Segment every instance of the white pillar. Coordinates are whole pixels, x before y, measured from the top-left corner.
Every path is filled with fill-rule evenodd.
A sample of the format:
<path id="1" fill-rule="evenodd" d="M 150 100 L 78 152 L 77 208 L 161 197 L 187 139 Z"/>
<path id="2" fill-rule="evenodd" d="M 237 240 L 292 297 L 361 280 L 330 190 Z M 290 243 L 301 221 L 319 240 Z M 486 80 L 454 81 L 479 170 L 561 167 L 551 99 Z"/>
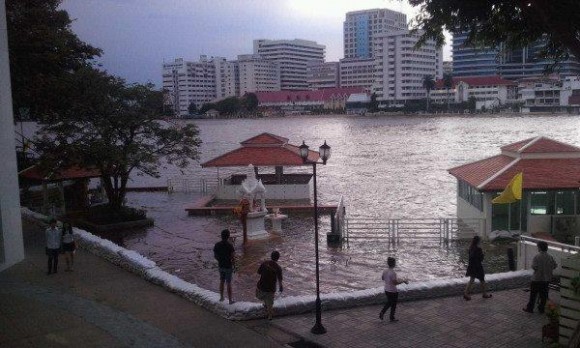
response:
<path id="1" fill-rule="evenodd" d="M 0 271 L 5 269 L 20 261 L 24 258 L 20 205 L 17 172 L 15 145 L 15 138 L 10 77 L 5 0 L 0 0 L 0 158 L 2 158 L 2 166 L 0 166 Z"/>

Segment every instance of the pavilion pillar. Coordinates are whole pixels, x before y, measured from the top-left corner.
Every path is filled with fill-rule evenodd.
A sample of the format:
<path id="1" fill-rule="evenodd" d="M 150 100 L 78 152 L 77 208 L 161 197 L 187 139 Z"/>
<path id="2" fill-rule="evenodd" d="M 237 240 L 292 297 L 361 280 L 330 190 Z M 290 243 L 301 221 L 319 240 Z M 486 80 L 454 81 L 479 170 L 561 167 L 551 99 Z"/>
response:
<path id="1" fill-rule="evenodd" d="M 42 213 L 46 215 L 48 212 L 49 205 L 48 200 L 48 186 L 46 181 L 43 181 L 42 186 L 42 194 L 43 198 L 42 207 Z"/>
<path id="2" fill-rule="evenodd" d="M 279 184 L 282 184 L 283 174 L 283 166 L 276 166 L 275 169 L 276 182 Z"/>
<path id="3" fill-rule="evenodd" d="M 259 168 L 256 166 L 254 166 L 254 168 L 255 178 L 258 179 L 258 172 Z"/>
<path id="4" fill-rule="evenodd" d="M 63 181 L 59 181 L 57 185 L 58 185 L 59 194 L 60 200 L 60 208 L 63 215 L 66 211 L 66 204 L 65 199 L 64 186 Z"/>

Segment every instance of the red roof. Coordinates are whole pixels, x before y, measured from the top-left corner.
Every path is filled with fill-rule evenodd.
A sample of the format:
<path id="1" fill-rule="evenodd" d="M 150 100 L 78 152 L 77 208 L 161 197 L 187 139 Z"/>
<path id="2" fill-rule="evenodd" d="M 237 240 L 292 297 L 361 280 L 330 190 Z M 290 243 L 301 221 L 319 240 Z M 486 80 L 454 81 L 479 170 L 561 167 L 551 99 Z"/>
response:
<path id="1" fill-rule="evenodd" d="M 459 82 L 463 82 L 471 86 L 481 86 L 504 85 L 518 85 L 512 81 L 504 79 L 499 76 L 479 76 L 477 77 L 452 77 L 453 83 L 452 88 L 454 88 Z M 436 80 L 435 89 L 444 89 L 444 83 L 443 79 Z"/>
<path id="2" fill-rule="evenodd" d="M 258 92 L 255 93 L 259 101 L 259 104 L 270 103 L 306 102 L 323 102 L 338 99 L 347 99 L 352 94 L 364 92 L 364 88 L 358 87 L 347 87 L 343 88 L 329 88 L 317 90 L 289 91 L 280 91 Z"/>
<path id="3" fill-rule="evenodd" d="M 580 185 L 580 148 L 543 137 L 535 137 L 501 147 L 502 154 L 450 169 L 449 173 L 457 178 L 466 182 L 481 191 L 501 191 L 517 173 L 523 172 L 523 189 L 545 190 L 564 189 L 578 189 Z"/>
<path id="4" fill-rule="evenodd" d="M 201 167 L 239 167 L 251 165 L 258 166 L 300 166 L 304 164 L 299 151 L 299 147 L 288 143 L 288 139 L 269 133 L 263 133 L 241 142 L 242 147 L 229 152 L 215 158 L 202 164 Z M 314 162 L 319 160 L 319 153 L 315 151 L 309 151 L 308 161 Z"/>
<path id="5" fill-rule="evenodd" d="M 100 177 L 101 175 L 100 171 L 96 169 L 91 169 L 83 168 L 76 166 L 71 166 L 71 167 L 53 171 L 50 172 L 42 170 L 37 166 L 32 166 L 20 172 L 19 175 L 24 178 L 31 180 L 42 181 L 52 181 L 52 182 L 68 180 Z"/>

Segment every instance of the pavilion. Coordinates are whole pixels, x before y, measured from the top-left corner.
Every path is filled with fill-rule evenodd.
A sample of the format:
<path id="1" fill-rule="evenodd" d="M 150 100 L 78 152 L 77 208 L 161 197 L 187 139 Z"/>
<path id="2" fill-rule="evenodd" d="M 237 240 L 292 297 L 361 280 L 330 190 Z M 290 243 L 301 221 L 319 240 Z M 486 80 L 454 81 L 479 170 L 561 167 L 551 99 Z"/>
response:
<path id="1" fill-rule="evenodd" d="M 530 233 L 547 232 L 561 242 L 572 243 L 575 236 L 580 236 L 580 148 L 541 136 L 539 136 L 503 146 L 499 155 L 449 169 L 449 173 L 457 178 L 457 217 L 461 219 L 482 218 L 485 222 L 485 232 L 487 236 L 491 231 L 504 230 L 518 231 Z M 523 189 L 522 200 L 511 204 L 492 204 L 492 200 L 502 191 L 513 177 L 519 172 L 523 172 Z"/>
<path id="2" fill-rule="evenodd" d="M 297 167 L 306 166 L 300 155 L 299 147 L 288 143 L 288 139 L 271 133 L 262 133 L 239 143 L 241 147 L 210 160 L 200 165 L 204 168 L 242 167 L 247 171 L 248 166 L 253 165 L 256 177 L 261 180 L 266 189 L 266 197 L 270 200 L 310 200 L 311 184 L 312 173 L 300 173 L 284 174 L 284 167 Z M 246 178 L 248 174 L 232 174 L 226 178 L 219 180 L 215 199 L 228 200 L 235 200 L 239 199 L 237 191 L 242 181 Z M 308 162 L 319 162 L 320 156 L 318 152 L 309 150 Z M 261 168 L 274 168 L 273 173 L 259 173 Z"/>

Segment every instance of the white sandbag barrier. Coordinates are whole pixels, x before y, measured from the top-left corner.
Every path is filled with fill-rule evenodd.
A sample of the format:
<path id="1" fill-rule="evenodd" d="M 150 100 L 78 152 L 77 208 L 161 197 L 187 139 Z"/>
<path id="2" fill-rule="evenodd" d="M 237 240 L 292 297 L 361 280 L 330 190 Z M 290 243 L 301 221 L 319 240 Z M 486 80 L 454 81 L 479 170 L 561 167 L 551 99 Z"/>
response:
<path id="1" fill-rule="evenodd" d="M 131 250 L 126 249 L 81 229 L 73 228 L 74 234 L 79 246 L 89 252 L 142 277 L 147 280 L 181 296 L 219 315 L 232 320 L 247 320 L 261 318 L 265 315 L 261 302 L 237 302 L 231 305 L 226 301 L 220 302 L 218 293 L 202 288 L 195 284 L 190 283 L 157 267 L 155 262 Z M 399 301 L 417 300 L 449 296 L 461 296 L 468 278 L 455 278 L 412 283 L 407 285 L 403 284 L 399 286 Z M 323 294 L 321 296 L 323 310 L 355 307 L 365 305 L 382 304 L 385 300 L 382 286 L 376 288 L 346 292 Z M 532 272 L 528 270 L 486 275 L 486 282 L 490 291 L 506 290 L 528 286 Z M 289 296 L 276 299 L 274 305 L 276 315 L 289 315 L 309 312 L 314 310 L 315 304 L 315 295 L 307 296 Z M 45 221 L 47 217 L 22 207 L 22 217 Z M 476 284 L 475 290 L 479 289 Z"/>

